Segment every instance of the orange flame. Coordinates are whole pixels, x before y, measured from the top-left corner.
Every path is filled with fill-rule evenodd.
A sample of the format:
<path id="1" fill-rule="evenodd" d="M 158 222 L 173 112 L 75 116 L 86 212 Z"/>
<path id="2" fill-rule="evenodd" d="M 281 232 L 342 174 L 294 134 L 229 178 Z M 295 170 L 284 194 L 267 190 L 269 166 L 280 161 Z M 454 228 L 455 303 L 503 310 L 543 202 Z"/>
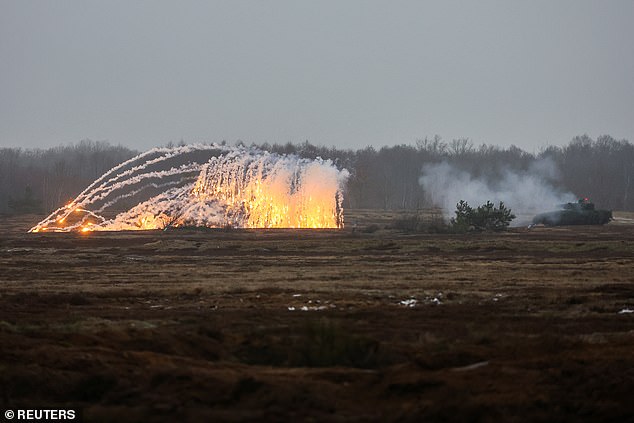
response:
<path id="1" fill-rule="evenodd" d="M 59 209 L 29 231 L 36 232 L 48 230 L 61 232 L 76 231 L 83 233 L 95 231 L 148 230 L 187 225 L 215 227 L 232 226 L 250 228 L 343 228 L 342 196 L 341 188 L 349 174 L 345 169 L 338 170 L 331 161 L 302 159 L 296 156 L 284 156 L 253 149 L 229 149 L 219 156 L 212 156 L 208 163 L 183 165 L 165 170 L 146 170 L 147 164 L 178 156 L 168 152 L 160 158 L 149 160 L 113 176 L 108 172 L 96 181 L 74 200 Z M 200 171 L 198 176 L 187 176 L 178 181 L 169 181 L 163 185 L 170 188 L 114 215 L 105 213 L 122 199 L 132 199 L 146 187 L 161 186 L 155 180 L 193 172 Z M 137 156 L 145 160 L 146 155 Z"/>

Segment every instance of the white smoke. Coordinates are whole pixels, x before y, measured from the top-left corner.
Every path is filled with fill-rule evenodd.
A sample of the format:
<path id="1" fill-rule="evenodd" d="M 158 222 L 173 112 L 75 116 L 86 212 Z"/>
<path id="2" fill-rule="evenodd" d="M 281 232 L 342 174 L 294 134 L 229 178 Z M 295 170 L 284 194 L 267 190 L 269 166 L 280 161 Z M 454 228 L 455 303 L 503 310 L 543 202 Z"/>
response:
<path id="1" fill-rule="evenodd" d="M 342 188 L 349 175 L 348 170 L 338 170 L 330 160 L 311 160 L 292 155 L 279 155 L 254 148 L 199 145 L 153 149 L 115 167 L 94 182 L 70 203 L 58 209 L 30 230 L 31 232 L 50 231 L 78 231 L 159 229 L 174 226 L 197 226 L 218 227 L 228 226 L 256 228 L 279 227 L 312 228 L 343 227 Z"/>
<path id="2" fill-rule="evenodd" d="M 541 212 L 557 209 L 558 205 L 562 203 L 575 201 L 575 197 L 572 193 L 560 190 L 552 184 L 558 179 L 559 173 L 555 163 L 549 159 L 543 159 L 535 162 L 525 171 L 519 171 L 505 168 L 494 177 L 477 177 L 446 162 L 424 166 L 419 181 L 423 188 L 428 201 L 435 206 L 442 208 L 446 218 L 452 217 L 457 203 L 463 199 L 473 207 L 478 206 L 490 201 L 497 205 L 501 200 L 518 217 L 512 222 L 513 226 L 529 224 L 534 215 Z"/>

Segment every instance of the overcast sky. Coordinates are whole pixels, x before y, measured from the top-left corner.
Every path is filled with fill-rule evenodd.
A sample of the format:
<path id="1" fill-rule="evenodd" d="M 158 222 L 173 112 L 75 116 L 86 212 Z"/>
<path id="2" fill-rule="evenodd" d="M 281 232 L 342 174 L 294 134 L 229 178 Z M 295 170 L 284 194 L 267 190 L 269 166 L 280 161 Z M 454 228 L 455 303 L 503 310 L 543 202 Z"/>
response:
<path id="1" fill-rule="evenodd" d="M 530 0 L 520 1 L 282 1 L 63 1 L 0 0 L 0 146 L 46 147 L 88 138 L 144 149 L 174 141 L 302 142 L 351 148 L 409 143 L 439 133 L 446 140 L 467 136 L 477 144 L 516 145 L 533 152 L 543 145 L 565 145 L 573 136 L 586 133 L 593 137 L 603 134 L 634 141 L 634 1 Z"/>

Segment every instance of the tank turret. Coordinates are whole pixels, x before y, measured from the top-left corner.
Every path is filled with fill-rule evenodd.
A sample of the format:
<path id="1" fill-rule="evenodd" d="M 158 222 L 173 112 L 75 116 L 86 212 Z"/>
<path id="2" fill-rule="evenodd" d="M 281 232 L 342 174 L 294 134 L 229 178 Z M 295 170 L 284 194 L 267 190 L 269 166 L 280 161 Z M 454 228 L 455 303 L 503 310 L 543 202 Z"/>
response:
<path id="1" fill-rule="evenodd" d="M 583 198 L 574 203 L 568 203 L 560 205 L 561 210 L 547 212 L 536 215 L 533 219 L 533 224 L 542 224 L 550 226 L 581 225 L 602 225 L 608 223 L 612 218 L 612 211 L 608 210 L 595 209 L 595 205 L 586 198 Z"/>

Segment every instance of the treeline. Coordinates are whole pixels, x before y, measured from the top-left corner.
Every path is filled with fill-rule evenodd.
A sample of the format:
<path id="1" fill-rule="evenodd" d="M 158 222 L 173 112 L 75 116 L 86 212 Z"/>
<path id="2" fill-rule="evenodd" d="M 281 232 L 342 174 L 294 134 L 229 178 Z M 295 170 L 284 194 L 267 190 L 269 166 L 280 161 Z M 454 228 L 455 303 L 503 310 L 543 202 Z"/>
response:
<path id="1" fill-rule="evenodd" d="M 469 173 L 473 178 L 487 179 L 495 183 L 509 171 L 519 173 L 538 170 L 544 161 L 553 161 L 557 175 L 545 171 L 544 178 L 557 188 L 571 192 L 578 197 L 588 197 L 600 207 L 616 210 L 634 211 L 634 145 L 626 140 L 617 140 L 608 135 L 599 137 L 595 140 L 585 135 L 574 138 L 564 147 L 548 146 L 534 155 L 514 146 L 506 148 L 483 144 L 477 147 L 467 138 L 455 139 L 447 143 L 438 136 L 417 141 L 415 145 L 400 145 L 378 149 L 367 147 L 356 151 L 314 146 L 307 142 L 300 145 L 263 145 L 269 150 L 284 153 L 295 153 L 308 158 L 322 157 L 334 160 L 339 166 L 349 169 L 352 174 L 347 187 L 346 206 L 352 208 L 415 209 L 433 206 L 419 181 L 424 165 L 446 162 L 457 168 Z"/>
<path id="2" fill-rule="evenodd" d="M 0 213 L 47 213 L 70 201 L 93 181 L 116 165 L 138 154 L 138 152 L 121 146 L 113 146 L 106 142 L 84 140 L 76 144 L 45 149 L 0 148 Z"/>
<path id="3" fill-rule="evenodd" d="M 303 157 L 331 159 L 340 167 L 348 169 L 351 173 L 346 190 L 345 208 L 401 209 L 415 209 L 433 206 L 419 182 L 423 166 L 444 161 L 477 177 L 483 177 L 494 181 L 508 170 L 519 172 L 534 168 L 536 163 L 549 158 L 560 172 L 556 178 L 549 175 L 552 183 L 581 197 L 589 197 L 601 207 L 617 210 L 634 210 L 634 145 L 625 140 L 617 140 L 609 136 L 601 136 L 595 140 L 585 135 L 575 138 L 565 147 L 550 146 L 533 155 L 516 147 L 503 148 L 484 144 L 477 147 L 467 138 L 445 142 L 438 136 L 417 141 L 415 145 L 400 145 L 376 149 L 372 147 L 356 150 L 316 146 L 306 142 L 302 144 L 261 144 L 260 148 L 283 154 L 297 154 Z M 74 197 L 95 179 L 114 166 L 139 153 L 125 147 L 86 140 L 74 145 L 32 150 L 13 148 L 0 148 L 0 213 L 50 212 Z"/>

